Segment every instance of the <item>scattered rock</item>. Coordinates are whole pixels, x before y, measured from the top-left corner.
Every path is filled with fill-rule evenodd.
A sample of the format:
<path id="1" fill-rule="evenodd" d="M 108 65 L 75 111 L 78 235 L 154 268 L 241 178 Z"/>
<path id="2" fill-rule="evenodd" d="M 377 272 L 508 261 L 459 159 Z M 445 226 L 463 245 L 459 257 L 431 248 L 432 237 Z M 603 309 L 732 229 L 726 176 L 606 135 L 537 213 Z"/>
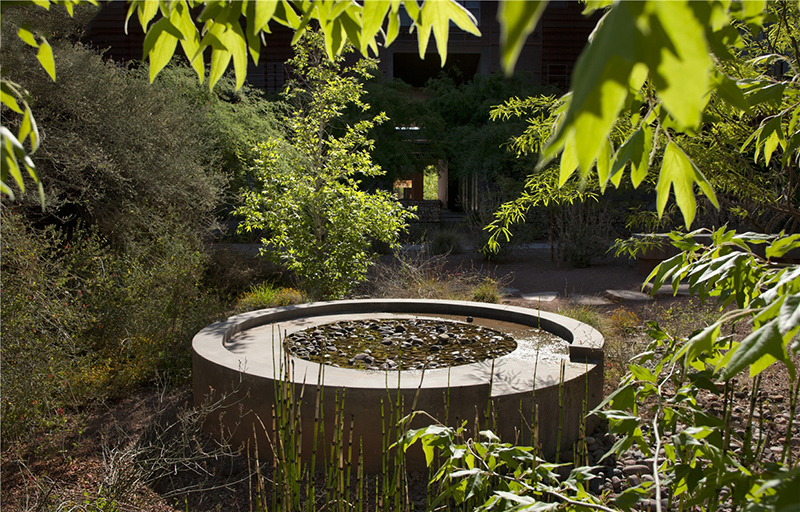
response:
<path id="1" fill-rule="evenodd" d="M 631 475 L 640 475 L 649 472 L 651 468 L 646 465 L 642 464 L 634 464 L 632 465 L 628 465 L 624 466 L 622 470 L 624 474 Z"/>

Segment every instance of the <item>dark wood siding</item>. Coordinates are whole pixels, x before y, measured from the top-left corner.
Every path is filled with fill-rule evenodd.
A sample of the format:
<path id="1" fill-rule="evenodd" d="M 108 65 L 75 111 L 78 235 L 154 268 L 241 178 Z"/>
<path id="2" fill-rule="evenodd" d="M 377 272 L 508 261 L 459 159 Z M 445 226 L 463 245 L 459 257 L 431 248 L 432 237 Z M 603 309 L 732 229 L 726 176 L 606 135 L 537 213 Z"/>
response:
<path id="1" fill-rule="evenodd" d="M 585 46 L 591 33 L 603 13 L 597 12 L 588 17 L 582 15 L 584 4 L 574 1 L 551 1 L 540 22 L 542 33 L 542 76 L 543 82 L 564 86 L 568 85 L 570 76 L 578 57 Z"/>
<path id="2" fill-rule="evenodd" d="M 141 60 L 144 40 L 145 35 L 138 20 L 138 16 L 134 14 L 128 24 L 127 35 L 125 31 L 125 19 L 128 7 L 127 2 L 120 0 L 114 0 L 103 5 L 101 9 L 88 25 L 84 38 L 84 42 L 97 49 L 106 50 L 105 56 L 118 61 Z"/>
<path id="3" fill-rule="evenodd" d="M 582 16 L 583 4 L 576 1 L 555 0 L 550 2 L 537 28 L 525 43 L 516 70 L 530 72 L 544 82 L 566 86 L 575 63 L 601 13 L 588 17 Z M 86 42 L 96 48 L 106 50 L 105 56 L 121 61 L 138 60 L 142 58 L 144 35 L 135 13 L 129 22 L 127 35 L 124 30 L 127 3 L 122 0 L 114 0 L 103 5 L 100 11 L 87 28 Z M 468 54 L 481 55 L 477 73 L 494 73 L 499 71 L 499 25 L 496 20 L 498 1 L 481 2 L 479 25 L 484 37 L 479 38 L 452 27 L 448 46 L 450 54 Z M 293 55 L 290 44 L 293 33 L 290 29 L 271 23 L 272 34 L 265 35 L 266 47 L 262 49 L 259 65 L 255 66 L 249 59 L 248 81 L 254 86 L 264 88 L 271 92 L 279 91 L 283 84 L 283 63 Z M 381 52 L 381 69 L 391 77 L 394 53 L 417 54 L 416 34 L 407 35 L 407 28 L 394 44 Z M 435 53 L 435 43 L 432 37 L 427 51 Z"/>

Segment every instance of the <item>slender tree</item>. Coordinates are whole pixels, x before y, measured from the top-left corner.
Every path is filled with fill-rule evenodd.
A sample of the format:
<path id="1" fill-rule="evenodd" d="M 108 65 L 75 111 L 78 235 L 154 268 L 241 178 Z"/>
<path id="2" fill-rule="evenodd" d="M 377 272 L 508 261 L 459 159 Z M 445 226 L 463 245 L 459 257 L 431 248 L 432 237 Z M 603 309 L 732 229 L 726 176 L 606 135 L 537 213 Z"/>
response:
<path id="1" fill-rule="evenodd" d="M 341 297 L 349 292 L 355 284 L 365 279 L 366 272 L 376 257 L 370 248 L 373 239 L 396 247 L 398 236 L 411 215 L 386 191 L 367 192 L 359 188 L 359 178 L 380 176 L 383 172 L 370 158 L 374 142 L 366 137 L 370 129 L 387 119 L 384 113 L 348 126 L 341 119 L 344 111 L 351 106 L 366 112 L 370 106 L 361 99 L 364 92 L 362 82 L 377 65 L 373 59 L 362 59 L 352 66 L 344 65 L 344 54 L 330 60 L 325 54 L 322 35 L 308 31 L 296 46 L 296 57 L 289 62 L 294 76 L 282 94 L 292 106 L 288 121 L 288 143 L 274 139 L 258 147 L 260 155 L 255 172 L 259 187 L 244 193 L 244 205 L 238 211 L 244 218 L 243 229 L 250 231 L 254 229 L 265 230 L 262 252 L 276 259 L 297 276 L 306 292 L 316 299 Z"/>

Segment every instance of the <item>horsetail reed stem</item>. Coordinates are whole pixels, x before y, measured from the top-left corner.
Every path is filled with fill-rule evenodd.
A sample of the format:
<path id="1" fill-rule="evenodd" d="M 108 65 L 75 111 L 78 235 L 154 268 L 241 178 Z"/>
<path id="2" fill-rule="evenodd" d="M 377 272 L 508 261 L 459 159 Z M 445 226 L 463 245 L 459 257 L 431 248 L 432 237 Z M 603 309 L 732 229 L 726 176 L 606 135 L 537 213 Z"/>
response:
<path id="1" fill-rule="evenodd" d="M 489 430 L 495 430 L 494 419 L 492 413 L 492 396 L 494 373 L 495 363 L 495 359 L 496 358 L 492 357 L 490 373 L 489 388 L 489 393 L 487 402 L 486 406 L 486 410 L 484 414 L 484 429 Z M 490 414 L 493 419 L 491 429 L 489 422 Z"/>
<path id="2" fill-rule="evenodd" d="M 381 419 L 382 441 L 383 446 L 382 461 L 383 488 L 385 489 L 389 486 L 388 473 L 388 439 L 386 431 L 385 402 L 383 398 L 381 398 Z M 376 511 L 377 509 L 379 498 L 381 502 L 381 507 L 383 504 L 383 496 L 378 497 L 378 493 L 377 476 L 376 477 Z"/>
<path id="3" fill-rule="evenodd" d="M 377 475 L 375 478 L 375 512 L 379 512 L 380 511 L 383 504 L 383 498 L 382 494 L 379 498 L 378 483 L 379 481 Z"/>
<path id="4" fill-rule="evenodd" d="M 562 358 L 560 367 L 559 388 L 559 415 L 555 462 L 557 465 L 560 461 L 560 456 L 563 424 L 564 394 L 565 362 Z"/>
<path id="5" fill-rule="evenodd" d="M 334 396 L 334 414 L 333 437 L 330 449 L 330 457 L 326 469 L 326 494 L 328 503 L 337 500 L 338 486 L 337 469 L 339 465 L 339 450 L 341 442 L 340 414 L 339 413 L 339 400 L 340 396 L 337 390 Z"/>
<path id="6" fill-rule="evenodd" d="M 793 469 L 794 464 L 791 447 L 791 441 L 793 429 L 793 425 L 796 412 L 798 395 L 798 389 L 800 389 L 800 376 L 796 382 L 789 381 L 789 402 L 790 400 L 789 416 L 787 424 L 786 435 L 784 443 L 784 447 L 781 460 L 790 470 Z"/>
<path id="7" fill-rule="evenodd" d="M 581 417 L 582 419 L 579 428 L 579 435 L 578 450 L 581 456 L 582 465 L 589 465 L 588 458 L 588 451 L 586 443 L 586 433 L 588 409 L 587 405 L 589 393 L 589 382 L 588 384 L 589 377 L 588 362 L 586 362 L 584 367 L 585 389 L 584 395 L 582 401 Z"/>
<path id="8" fill-rule="evenodd" d="M 352 457 L 353 434 L 354 426 L 354 416 L 355 415 L 351 414 L 351 418 L 349 431 L 348 436 L 348 445 L 346 463 L 347 463 L 346 472 L 346 487 L 349 491 L 351 483 Z"/>
<path id="9" fill-rule="evenodd" d="M 255 424 L 253 424 L 253 429 L 254 447 L 256 462 L 256 488 L 261 501 L 263 502 L 263 506 L 262 510 L 266 508 L 266 503 L 265 499 L 264 490 L 262 486 L 262 482 L 260 470 L 260 465 L 258 462 L 258 446 L 255 427 Z"/>
<path id="10" fill-rule="evenodd" d="M 743 443 L 745 450 L 747 462 L 751 462 L 755 459 L 752 449 L 752 421 L 756 405 L 758 391 L 760 387 L 760 379 L 761 375 L 759 374 L 753 379 L 753 383 L 750 400 L 748 418 L 745 428 L 745 437 Z M 726 424 L 730 421 L 729 407 L 728 406 L 727 400 L 725 400 L 723 413 Z"/>
<path id="11" fill-rule="evenodd" d="M 363 468 L 363 441 L 359 438 L 359 450 L 357 472 L 357 495 L 356 512 L 363 512 L 363 505 L 365 497 L 365 489 L 366 485 Z"/>
<path id="12" fill-rule="evenodd" d="M 316 494 L 316 489 L 315 482 L 317 450 L 319 442 L 321 428 L 324 440 L 324 428 L 322 423 L 323 415 L 322 403 L 325 388 L 321 385 L 324 381 L 324 365 L 319 365 L 315 399 L 314 424 L 312 439 L 312 450 L 310 466 L 310 471 L 306 480 L 306 500 L 307 498 L 306 510 L 314 510 L 315 501 L 313 498 Z"/>
<path id="13" fill-rule="evenodd" d="M 538 366 L 539 352 L 537 349 L 535 359 L 531 397 L 532 395 L 531 426 L 532 424 L 531 433 L 531 445 L 534 449 L 534 453 L 539 453 L 538 438 L 538 410 L 535 397 L 536 395 L 536 380 L 538 373 Z"/>

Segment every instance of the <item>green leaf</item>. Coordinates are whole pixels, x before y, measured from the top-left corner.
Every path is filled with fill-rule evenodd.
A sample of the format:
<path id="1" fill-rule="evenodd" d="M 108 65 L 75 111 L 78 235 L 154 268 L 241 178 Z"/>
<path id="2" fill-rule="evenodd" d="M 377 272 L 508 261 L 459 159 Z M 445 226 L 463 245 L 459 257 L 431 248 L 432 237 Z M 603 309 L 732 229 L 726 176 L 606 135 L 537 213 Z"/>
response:
<path id="1" fill-rule="evenodd" d="M 788 359 L 783 343 L 783 339 L 778 327 L 778 319 L 773 319 L 749 335 L 736 347 L 733 355 L 728 359 L 727 364 L 722 372 L 722 378 L 727 380 L 736 375 L 749 365 L 753 365 L 751 369 L 751 376 L 755 376 L 773 361 L 778 360 L 784 361 Z"/>
<path id="2" fill-rule="evenodd" d="M 362 29 L 361 40 L 361 53 L 367 56 L 367 50 L 371 41 L 374 41 L 376 35 L 381 29 L 385 18 L 391 7 L 391 0 L 375 0 L 368 2 L 364 2 L 361 17 L 361 25 Z"/>
<path id="3" fill-rule="evenodd" d="M 535 0 L 531 1 L 523 0 L 506 0 L 500 3 L 497 14 L 497 18 L 501 27 L 501 64 L 506 75 L 512 74 L 520 53 L 528 37 L 534 30 L 548 3 L 547 1 Z"/>
<path id="4" fill-rule="evenodd" d="M 392 8 L 388 16 L 388 24 L 385 36 L 385 45 L 388 46 L 394 41 L 399 34 L 400 22 L 399 1 L 392 3 Z"/>
<path id="5" fill-rule="evenodd" d="M 18 30 L 17 35 L 18 33 L 19 38 L 27 44 L 35 48 L 39 48 L 39 43 L 37 42 L 33 32 L 28 25 L 23 24 Z"/>
<path id="6" fill-rule="evenodd" d="M 169 18 L 160 18 L 147 32 L 143 46 L 144 52 L 148 56 L 150 63 L 149 75 L 151 84 L 158 74 L 169 62 L 174 54 L 178 40 L 182 35 L 179 29 L 172 24 Z"/>
<path id="7" fill-rule="evenodd" d="M 632 375 L 637 379 L 645 382 L 656 383 L 656 377 L 651 371 L 644 367 L 639 365 L 627 365 Z"/>
<path id="8" fill-rule="evenodd" d="M 634 410 L 636 402 L 636 393 L 634 388 L 634 384 L 628 383 L 619 387 L 600 404 L 595 409 L 592 413 L 601 413 L 606 410 L 608 405 L 619 411 L 630 410 Z"/>
<path id="9" fill-rule="evenodd" d="M 606 142 L 601 147 L 597 159 L 597 166 L 598 177 L 601 189 L 601 192 L 604 192 L 609 178 L 614 151 L 610 138 L 606 138 Z"/>
<path id="10" fill-rule="evenodd" d="M 289 28 L 297 30 L 301 24 L 301 20 L 290 3 L 286 0 L 281 0 L 277 6 L 273 17 L 277 22 Z"/>
<path id="11" fill-rule="evenodd" d="M 510 492 L 499 490 L 495 490 L 494 494 L 503 499 L 517 503 L 527 506 L 532 506 L 540 503 L 532 497 L 518 495 Z M 554 510 L 561 505 L 558 503 L 553 504 L 549 504 L 548 508 Z M 551 506 L 555 504 L 555 507 Z M 526 509 L 530 511 L 530 508 Z"/>
<path id="12" fill-rule="evenodd" d="M 650 69 L 651 79 L 658 89 L 657 93 L 666 109 L 682 128 L 696 128 L 700 125 L 702 114 L 708 100 L 712 64 L 705 38 L 705 29 L 690 1 L 657 1 L 647 4 L 652 13 L 648 20 L 650 31 L 642 41 L 643 45 L 639 49 L 644 61 Z M 692 77 L 690 81 L 685 77 Z"/>
<path id="13" fill-rule="evenodd" d="M 800 294 L 795 294 L 786 298 L 780 309 L 777 320 L 780 333 L 785 336 L 788 333 L 799 328 L 800 326 Z"/>
<path id="14" fill-rule="evenodd" d="M 567 133 L 562 154 L 561 156 L 559 172 L 559 187 L 563 186 L 568 180 L 577 168 L 579 164 L 577 149 L 578 146 L 575 135 L 575 130 L 573 129 Z"/>
<path id="15" fill-rule="evenodd" d="M 19 128 L 18 138 L 22 143 L 29 135 L 31 139 L 31 153 L 35 152 L 39 147 L 39 135 L 36 123 L 30 108 L 26 108 L 26 110 Z"/>
<path id="16" fill-rule="evenodd" d="M 128 36 L 128 24 L 130 19 L 135 12 L 137 12 L 137 1 L 133 0 L 130 1 L 124 25 L 124 33 Z"/>
<path id="17" fill-rule="evenodd" d="M 428 1 L 424 2 L 420 11 L 420 21 L 418 38 L 420 58 L 424 60 L 431 29 L 433 32 L 442 66 L 445 64 L 447 56 L 447 45 L 449 33 L 449 24 L 451 20 L 461 29 L 476 36 L 482 35 L 476 25 L 472 14 L 461 5 L 452 0 L 442 0 L 438 1 Z"/>
<path id="18" fill-rule="evenodd" d="M 618 187 L 622 177 L 625 166 L 630 162 L 632 167 L 631 172 L 631 181 L 636 189 L 643 180 L 647 174 L 652 133 L 648 125 L 642 124 L 620 147 L 615 154 L 610 173 L 610 179 L 614 185 Z"/>
<path id="19" fill-rule="evenodd" d="M 11 175 L 22 193 L 24 193 L 25 188 L 23 179 L 16 155 L 21 151 L 24 155 L 24 148 L 18 139 L 4 126 L 0 128 L 0 133 L 4 139 L 3 150 L 6 155 L 6 165 L 3 166 L 5 172 Z"/>
<path id="20" fill-rule="evenodd" d="M 149 0 L 141 0 L 143 1 L 136 2 L 138 10 L 138 17 L 141 25 L 144 30 L 147 30 L 149 24 L 158 11 L 159 3 Z"/>
<path id="21" fill-rule="evenodd" d="M 777 116 L 763 124 L 758 133 L 756 144 L 756 160 L 757 158 L 759 149 L 763 149 L 766 165 L 769 165 L 772 154 L 780 144 L 782 148 L 786 148 L 786 142 L 782 128 L 781 118 Z"/>
<path id="22" fill-rule="evenodd" d="M 766 7 L 766 0 L 743 0 L 742 5 L 744 8 L 744 20 L 758 16 L 762 14 Z"/>
<path id="23" fill-rule="evenodd" d="M 0 101 L 9 108 L 17 113 L 22 114 L 23 112 L 11 87 L 5 79 L 0 82 Z"/>
<path id="24" fill-rule="evenodd" d="M 42 38 L 37 55 L 37 59 L 54 82 L 56 79 L 56 72 L 53 52 L 49 43 L 43 38 Z"/>
<path id="25" fill-rule="evenodd" d="M 767 85 L 753 89 L 746 95 L 748 101 L 751 106 L 756 106 L 762 103 L 771 103 L 775 105 L 779 105 L 783 97 L 786 87 L 786 83 L 773 83 L 767 82 Z M 748 83 L 745 81 L 740 81 L 740 83 Z"/>
<path id="26" fill-rule="evenodd" d="M 648 276 L 644 282 L 648 282 L 653 281 L 653 287 L 651 292 L 651 296 L 655 294 L 661 287 L 667 279 L 679 271 L 685 259 L 685 253 L 680 253 L 659 264 Z M 677 294 L 677 284 L 674 288 L 674 293 Z"/>
<path id="27" fill-rule="evenodd" d="M 340 19 L 337 17 L 330 22 L 322 25 L 322 29 L 325 37 L 325 45 L 328 56 L 331 60 L 341 52 L 347 39 L 345 29 Z M 323 17 L 322 13 L 319 17 Z"/>
<path id="28" fill-rule="evenodd" d="M 649 125 L 643 124 L 640 128 L 642 135 L 642 140 L 641 153 L 638 147 L 632 148 L 631 157 L 631 162 L 632 166 L 631 173 L 631 181 L 635 189 L 642 183 L 647 175 L 649 168 L 649 164 L 653 143 L 653 132 Z"/>
<path id="29" fill-rule="evenodd" d="M 170 22 L 177 28 L 181 35 L 179 38 L 184 53 L 190 60 L 191 66 L 195 71 L 201 83 L 204 77 L 204 64 L 202 56 L 198 51 L 200 46 L 200 37 L 199 32 L 191 17 L 189 9 L 185 1 L 181 1 L 175 7 L 170 14 Z"/>
<path id="30" fill-rule="evenodd" d="M 670 142 L 665 150 L 656 188 L 657 196 L 657 209 L 660 217 L 662 215 L 669 197 L 670 187 L 674 193 L 676 202 L 683 215 L 687 229 L 692 225 L 696 211 L 696 203 L 693 187 L 695 182 L 716 208 L 719 207 L 713 188 L 700 171 L 677 144 Z"/>
<path id="31" fill-rule="evenodd" d="M 733 80 L 721 73 L 718 72 L 713 74 L 713 80 L 716 92 L 723 99 L 732 105 L 747 113 L 751 113 L 751 108 L 742 91 Z"/>
<path id="32" fill-rule="evenodd" d="M 247 72 L 247 45 L 245 36 L 242 28 L 238 20 L 231 23 L 230 29 L 225 32 L 222 41 L 231 53 L 232 55 L 236 80 L 236 89 L 241 88 L 246 78 Z"/>
<path id="33" fill-rule="evenodd" d="M 800 248 L 800 233 L 788 236 L 780 236 L 776 239 L 766 248 L 765 253 L 767 259 L 780 258 L 793 249 Z"/>
<path id="34" fill-rule="evenodd" d="M 684 352 L 687 365 L 691 364 L 701 355 L 710 353 L 713 349 L 716 341 L 720 334 L 720 325 L 715 323 L 704 329 L 699 333 L 690 338 L 681 350 L 676 353 L 676 357 L 680 357 Z"/>
<path id="35" fill-rule="evenodd" d="M 637 33 L 633 11 L 642 8 L 638 2 L 625 2 L 615 5 L 603 19 L 596 30 L 592 41 L 577 61 L 573 76 L 582 78 L 573 83 L 574 88 L 564 123 L 556 134 L 543 149 L 542 156 L 544 160 L 551 158 L 566 145 L 568 137 L 580 142 L 574 146 L 579 168 L 583 176 L 589 172 L 604 140 L 608 135 L 626 101 L 631 86 L 630 77 L 634 67 L 636 40 Z M 562 173 L 562 183 L 565 177 Z"/>
<path id="36" fill-rule="evenodd" d="M 248 17 L 248 26 L 252 25 L 252 30 L 253 34 L 257 34 L 260 31 L 265 29 L 276 10 L 278 5 L 278 0 L 250 0 L 254 5 L 253 17 Z"/>

